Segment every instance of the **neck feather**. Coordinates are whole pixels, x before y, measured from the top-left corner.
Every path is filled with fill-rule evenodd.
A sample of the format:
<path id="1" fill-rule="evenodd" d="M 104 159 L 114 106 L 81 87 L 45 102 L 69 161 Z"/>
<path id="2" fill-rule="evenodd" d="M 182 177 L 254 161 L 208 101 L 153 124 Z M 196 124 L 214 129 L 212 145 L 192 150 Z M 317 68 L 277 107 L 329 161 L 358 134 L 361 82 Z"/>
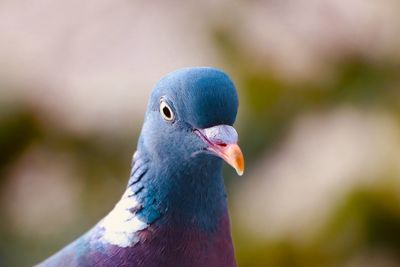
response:
<path id="1" fill-rule="evenodd" d="M 186 225 L 190 224 L 194 224 L 194 226 L 209 230 L 215 229 L 221 216 L 226 213 L 226 197 L 223 180 L 221 173 L 222 165 L 222 160 L 212 155 L 206 154 L 199 154 L 187 160 L 183 160 L 167 158 L 162 159 L 149 156 L 145 150 L 139 150 L 137 162 L 141 164 L 145 163 L 147 170 L 137 182 L 129 185 L 129 187 L 136 195 L 142 209 L 137 212 L 140 219 L 148 223 L 152 223 L 155 219 L 167 215 L 168 222 L 175 225 L 180 224 Z M 139 169 L 134 162 L 133 169 Z"/>

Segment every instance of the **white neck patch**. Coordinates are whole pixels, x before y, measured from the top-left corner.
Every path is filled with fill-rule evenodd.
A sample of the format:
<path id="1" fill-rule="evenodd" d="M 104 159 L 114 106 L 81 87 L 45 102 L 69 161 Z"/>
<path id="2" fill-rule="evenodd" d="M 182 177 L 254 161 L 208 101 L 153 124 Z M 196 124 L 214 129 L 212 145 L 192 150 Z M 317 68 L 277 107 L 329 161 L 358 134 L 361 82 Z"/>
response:
<path id="1" fill-rule="evenodd" d="M 139 241 L 138 231 L 145 229 L 148 225 L 144 222 L 138 219 L 135 213 L 131 211 L 139 205 L 131 189 L 129 187 L 123 195 L 121 199 L 114 208 L 99 224 L 100 227 L 104 228 L 104 232 L 102 238 L 102 240 L 113 245 L 121 247 L 127 247 L 131 246 L 135 244 Z"/>

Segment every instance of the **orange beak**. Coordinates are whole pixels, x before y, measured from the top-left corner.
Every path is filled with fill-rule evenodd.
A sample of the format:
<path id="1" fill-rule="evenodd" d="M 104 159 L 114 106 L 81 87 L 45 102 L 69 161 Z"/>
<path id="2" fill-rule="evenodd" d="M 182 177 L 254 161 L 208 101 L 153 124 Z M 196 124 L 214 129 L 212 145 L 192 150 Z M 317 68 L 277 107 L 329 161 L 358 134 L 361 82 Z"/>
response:
<path id="1" fill-rule="evenodd" d="M 242 152 L 240 148 L 237 143 L 238 141 L 238 136 L 236 130 L 232 126 L 226 125 L 219 125 L 213 127 L 195 131 L 198 133 L 198 134 L 208 146 L 207 149 L 223 159 L 230 165 L 234 168 L 239 176 L 242 176 L 244 172 L 244 157 Z"/>
<path id="2" fill-rule="evenodd" d="M 237 144 L 228 144 L 230 145 L 222 146 L 218 145 L 218 148 L 211 148 L 210 150 L 214 151 L 215 153 L 223 159 L 230 165 L 234 168 L 239 176 L 242 176 L 244 172 L 244 157 L 242 152 L 240 148 Z"/>

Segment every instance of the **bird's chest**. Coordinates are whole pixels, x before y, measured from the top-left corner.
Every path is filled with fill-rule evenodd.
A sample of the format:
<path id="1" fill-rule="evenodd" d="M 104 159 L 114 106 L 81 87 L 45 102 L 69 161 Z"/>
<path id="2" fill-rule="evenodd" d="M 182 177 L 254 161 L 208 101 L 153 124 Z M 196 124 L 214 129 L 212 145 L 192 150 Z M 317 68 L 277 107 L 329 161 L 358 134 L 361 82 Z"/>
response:
<path id="1" fill-rule="evenodd" d="M 232 267 L 236 266 L 234 256 L 233 248 L 230 234 L 228 218 L 223 218 L 218 228 L 212 232 L 196 229 L 189 227 L 179 227 L 171 225 L 158 225 L 152 226 L 140 232 L 140 241 L 132 247 L 121 248 L 116 246 L 110 247 L 108 253 L 108 259 L 97 266 L 108 266 L 107 264 L 111 262 L 116 266 L 153 267 L 163 266 L 172 267 L 202 267 L 206 266 L 211 267 Z"/>

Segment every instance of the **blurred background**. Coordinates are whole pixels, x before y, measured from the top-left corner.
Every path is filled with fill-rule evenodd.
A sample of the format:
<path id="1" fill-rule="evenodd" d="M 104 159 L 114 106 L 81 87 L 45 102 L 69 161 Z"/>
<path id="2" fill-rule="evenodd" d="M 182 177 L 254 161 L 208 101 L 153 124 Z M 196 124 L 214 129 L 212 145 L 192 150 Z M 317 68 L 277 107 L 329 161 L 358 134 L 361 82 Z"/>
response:
<path id="1" fill-rule="evenodd" d="M 90 228 L 112 208 L 124 190 L 128 179 L 131 157 L 134 151 L 151 88 L 161 76 L 180 67 L 202 65 L 219 67 L 227 71 L 237 85 L 240 97 L 240 110 L 236 126 L 247 163 L 246 174 L 240 178 L 227 166 L 225 172 L 238 266 L 307 267 L 400 267 L 400 2 L 396 0 L 336 0 L 196 1 L 72 0 L 1 0 L 0 7 L 0 266 L 29 266 L 42 260 Z"/>

